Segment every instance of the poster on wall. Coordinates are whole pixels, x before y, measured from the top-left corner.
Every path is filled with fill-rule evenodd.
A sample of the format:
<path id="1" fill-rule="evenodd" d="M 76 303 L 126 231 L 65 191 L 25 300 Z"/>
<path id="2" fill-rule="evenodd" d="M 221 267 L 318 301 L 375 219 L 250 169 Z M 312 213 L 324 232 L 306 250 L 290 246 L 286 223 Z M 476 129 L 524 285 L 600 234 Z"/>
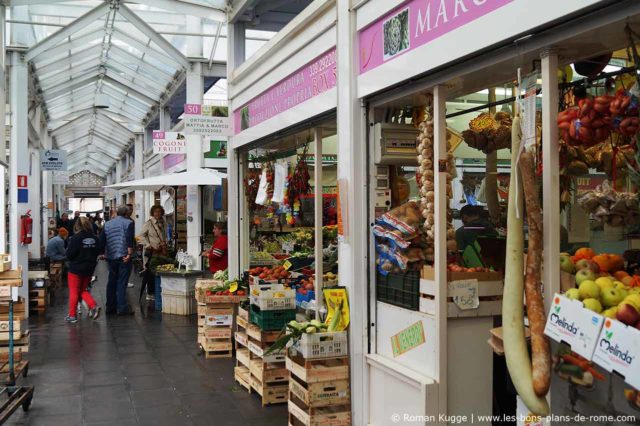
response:
<path id="1" fill-rule="evenodd" d="M 45 149 L 47 150 L 40 150 L 40 160 L 41 170 L 46 171 L 67 171 L 67 154 L 65 150 Z"/>
<path id="2" fill-rule="evenodd" d="M 232 135 L 231 121 L 228 117 L 220 115 L 225 113 L 218 107 L 209 105 L 193 104 L 184 104 L 184 126 L 185 133 L 189 134 L 213 137 L 224 137 Z"/>
<path id="3" fill-rule="evenodd" d="M 175 132 L 153 131 L 152 135 L 153 141 L 153 154 L 186 154 L 186 138 L 184 134 L 179 132 Z"/>
<path id="4" fill-rule="evenodd" d="M 211 140 L 207 149 L 204 155 L 205 158 L 216 159 L 227 159 L 227 140 Z"/>

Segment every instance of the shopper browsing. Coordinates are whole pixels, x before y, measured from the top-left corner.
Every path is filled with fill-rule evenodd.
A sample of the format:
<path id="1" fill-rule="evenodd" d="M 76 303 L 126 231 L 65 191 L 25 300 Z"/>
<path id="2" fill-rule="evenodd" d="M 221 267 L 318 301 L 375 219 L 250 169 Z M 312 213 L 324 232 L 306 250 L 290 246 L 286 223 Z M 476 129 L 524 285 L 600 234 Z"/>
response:
<path id="1" fill-rule="evenodd" d="M 74 228 L 75 234 L 70 238 L 66 253 L 68 264 L 69 313 L 65 321 L 73 323 L 77 322 L 77 306 L 80 298 L 88 305 L 91 318 L 97 319 L 100 313 L 100 309 L 91 295 L 88 291 L 88 287 L 90 283 L 97 263 L 97 259 L 100 252 L 99 242 L 92 230 L 90 221 L 85 217 L 78 217 L 75 222 Z"/>
<path id="2" fill-rule="evenodd" d="M 66 254 L 65 245 L 69 234 L 66 228 L 60 227 L 57 232 L 57 235 L 50 239 L 47 245 L 45 254 L 49 261 L 49 275 L 52 293 L 54 295 L 56 290 L 61 287 L 64 262 L 66 259 Z"/>
<path id="3" fill-rule="evenodd" d="M 478 237 L 494 237 L 498 235 L 494 227 L 488 219 L 488 213 L 484 210 L 482 206 L 465 205 L 460 211 L 460 216 L 464 225 L 456 230 L 456 239 L 458 250 L 464 251 L 466 247 L 474 243 Z"/>
<path id="4" fill-rule="evenodd" d="M 228 265 L 228 242 L 226 224 L 218 222 L 214 224 L 213 232 L 214 236 L 214 242 L 212 248 L 208 251 L 203 252 L 201 256 L 207 256 L 209 261 L 209 269 L 212 274 L 218 271 L 227 269 Z"/>
<path id="5" fill-rule="evenodd" d="M 101 245 L 103 253 L 101 257 L 106 258 L 109 266 L 109 275 L 107 287 L 107 293 L 106 310 L 107 314 L 129 315 L 134 314 L 127 302 L 127 297 L 126 292 L 128 279 L 131 271 L 131 258 L 133 253 L 134 243 L 134 222 L 124 216 L 128 213 L 128 206 L 122 205 L 116 209 L 117 217 L 109 221 L 105 224 L 104 229 L 100 236 Z"/>
<path id="6" fill-rule="evenodd" d="M 150 211 L 150 219 L 145 222 L 138 237 L 144 248 L 144 261 L 145 269 L 142 286 L 141 294 L 146 286 L 147 292 L 150 295 L 154 294 L 154 289 L 155 277 L 148 266 L 153 256 L 167 256 L 166 229 L 164 219 L 164 209 L 158 205 L 154 205 Z"/>

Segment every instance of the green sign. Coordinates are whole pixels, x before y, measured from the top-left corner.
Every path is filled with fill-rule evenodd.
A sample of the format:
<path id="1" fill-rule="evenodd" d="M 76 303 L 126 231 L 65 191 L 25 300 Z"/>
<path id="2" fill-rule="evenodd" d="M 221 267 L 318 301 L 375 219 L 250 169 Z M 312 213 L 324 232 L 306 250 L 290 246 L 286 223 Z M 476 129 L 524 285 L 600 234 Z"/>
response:
<path id="1" fill-rule="evenodd" d="M 227 141 L 211 140 L 210 143 L 210 150 L 204 154 L 204 158 L 221 159 L 227 159 Z"/>
<path id="2" fill-rule="evenodd" d="M 397 334 L 391 337 L 391 343 L 394 357 L 401 355 L 425 343 L 425 338 L 423 325 L 422 321 L 419 321 L 403 330 Z"/>

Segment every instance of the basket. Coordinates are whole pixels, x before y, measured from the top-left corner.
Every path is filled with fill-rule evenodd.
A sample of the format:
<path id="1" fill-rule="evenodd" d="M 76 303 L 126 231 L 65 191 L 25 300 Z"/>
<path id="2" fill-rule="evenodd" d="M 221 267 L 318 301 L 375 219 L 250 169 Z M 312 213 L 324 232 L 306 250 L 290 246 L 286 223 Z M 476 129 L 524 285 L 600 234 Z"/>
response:
<path id="1" fill-rule="evenodd" d="M 169 291 L 163 288 L 162 291 L 162 312 L 167 314 L 184 315 L 191 315 L 197 313 L 197 303 L 194 297 L 194 293 L 190 293 L 184 294 L 180 292 L 175 292 Z"/>
<path id="2" fill-rule="evenodd" d="M 376 282 L 376 300 L 387 303 L 415 311 L 419 311 L 419 297 L 420 271 L 411 271 L 403 274 L 388 273 L 386 276 L 378 272 Z"/>
<path id="3" fill-rule="evenodd" d="M 296 309 L 296 294 L 295 290 L 289 289 L 280 284 L 266 284 L 264 285 L 252 285 L 250 288 L 250 298 L 251 304 L 255 305 L 262 311 Z"/>
<path id="4" fill-rule="evenodd" d="M 273 310 L 261 311 L 256 305 L 250 305 L 250 322 L 255 324 L 260 327 L 261 330 L 272 331 L 282 330 L 289 321 L 295 320 L 296 316 L 296 312 L 295 309 L 281 310 Z"/>
<path id="5" fill-rule="evenodd" d="M 348 355 L 347 331 L 341 331 L 339 332 L 328 332 L 308 334 L 303 334 L 299 340 L 293 342 L 290 349 L 296 351 L 306 359 L 329 358 L 334 358 Z"/>

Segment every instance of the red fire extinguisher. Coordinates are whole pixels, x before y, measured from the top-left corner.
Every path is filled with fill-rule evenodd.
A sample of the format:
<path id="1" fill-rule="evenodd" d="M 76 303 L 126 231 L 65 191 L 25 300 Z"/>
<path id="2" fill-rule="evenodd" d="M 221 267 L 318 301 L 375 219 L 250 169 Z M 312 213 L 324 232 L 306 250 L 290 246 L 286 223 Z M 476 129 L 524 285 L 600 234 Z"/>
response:
<path id="1" fill-rule="evenodd" d="M 26 214 L 21 216 L 20 239 L 22 245 L 32 244 L 32 233 L 33 221 L 30 214 L 32 210 L 30 210 L 26 212 Z"/>

